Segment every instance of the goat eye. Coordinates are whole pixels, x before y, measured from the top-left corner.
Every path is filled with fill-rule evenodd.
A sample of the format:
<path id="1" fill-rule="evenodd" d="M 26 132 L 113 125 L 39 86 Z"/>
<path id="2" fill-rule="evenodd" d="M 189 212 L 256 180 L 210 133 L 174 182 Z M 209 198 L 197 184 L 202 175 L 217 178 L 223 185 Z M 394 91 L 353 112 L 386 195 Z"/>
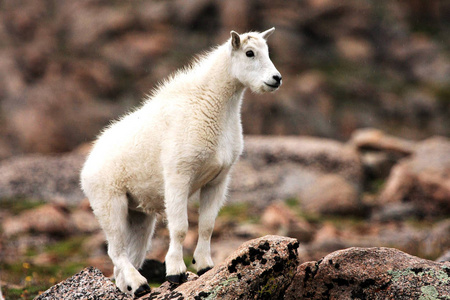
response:
<path id="1" fill-rule="evenodd" d="M 249 57 L 254 57 L 254 52 L 250 50 L 246 52 L 246 56 Z"/>

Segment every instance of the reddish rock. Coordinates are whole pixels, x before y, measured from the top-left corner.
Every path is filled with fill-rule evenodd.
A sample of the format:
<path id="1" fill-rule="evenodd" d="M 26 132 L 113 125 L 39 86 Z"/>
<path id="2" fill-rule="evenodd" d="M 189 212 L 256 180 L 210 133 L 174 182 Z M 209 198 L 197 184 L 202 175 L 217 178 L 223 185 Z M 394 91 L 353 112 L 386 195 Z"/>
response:
<path id="1" fill-rule="evenodd" d="M 331 253 L 317 262 L 308 262 L 299 266 L 295 277 L 290 286 L 285 292 L 284 299 L 424 299 L 444 299 L 450 296 L 450 275 L 450 264 L 438 263 L 412 256 L 392 248 L 351 248 Z"/>
<path id="2" fill-rule="evenodd" d="M 450 140 L 443 137 L 434 137 L 419 143 L 413 155 L 409 158 L 403 160 L 393 168 L 384 188 L 379 197 L 379 201 L 384 204 L 402 202 L 413 203 L 416 208 L 421 212 L 422 216 L 434 216 L 450 213 Z"/>
<path id="3" fill-rule="evenodd" d="M 415 143 L 411 141 L 404 139 L 391 136 L 387 134 L 380 130 L 372 128 L 368 128 L 366 129 L 360 129 L 354 132 L 349 142 L 360 150 L 374 150 L 386 152 L 394 152 L 400 154 L 404 156 L 412 154 L 415 148 Z"/>
<path id="4" fill-rule="evenodd" d="M 295 238 L 301 242 L 307 242 L 311 240 L 315 232 L 313 227 L 305 220 L 295 215 L 291 209 L 282 203 L 274 203 L 267 207 L 264 211 L 261 217 L 261 223 L 267 228 L 269 228 L 274 231 L 279 235 L 285 235 L 290 237 Z"/>
<path id="5" fill-rule="evenodd" d="M 74 232 L 74 228 L 68 211 L 64 206 L 53 204 L 48 204 L 38 208 L 24 212 L 18 216 L 11 217 L 5 220 L 2 225 L 5 236 L 11 236 L 23 233 L 45 233 L 51 235 L 59 235 L 64 236 Z"/>
<path id="6" fill-rule="evenodd" d="M 100 226 L 97 220 L 92 212 L 88 211 L 81 210 L 77 210 L 72 213 L 70 217 L 71 217 L 74 227 L 75 230 L 82 233 L 91 233 L 100 230 Z"/>
<path id="7" fill-rule="evenodd" d="M 255 297 L 276 299 L 282 297 L 285 289 L 291 280 L 297 265 L 297 253 L 298 243 L 295 239 L 285 238 L 277 236 L 267 236 L 254 240 L 252 240 L 244 244 L 222 263 L 200 277 L 196 280 L 186 283 L 168 292 L 155 291 L 150 295 L 140 299 L 166 299 L 172 297 L 182 297 L 192 299 L 212 298 L 225 299 L 254 299 Z"/>
<path id="8" fill-rule="evenodd" d="M 359 191 L 351 184 L 342 177 L 331 174 L 320 176 L 309 188 L 307 188 L 302 192 L 301 192 L 299 197 L 302 203 L 302 206 L 307 212 L 325 215 L 342 215 L 359 214 L 363 213 L 363 208 L 359 201 Z"/>

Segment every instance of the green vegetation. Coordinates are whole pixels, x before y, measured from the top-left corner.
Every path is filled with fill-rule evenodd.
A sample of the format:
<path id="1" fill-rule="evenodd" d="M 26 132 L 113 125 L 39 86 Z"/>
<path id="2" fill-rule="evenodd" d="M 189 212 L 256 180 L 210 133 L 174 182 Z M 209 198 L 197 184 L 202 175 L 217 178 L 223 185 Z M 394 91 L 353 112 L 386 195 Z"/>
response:
<path id="1" fill-rule="evenodd" d="M 1 287 L 6 299 L 32 299 L 41 292 L 46 290 L 55 284 L 73 275 L 89 265 L 86 262 L 87 254 L 83 252 L 81 246 L 86 237 L 82 236 L 76 236 L 69 239 L 58 241 L 46 247 L 40 255 L 44 255 L 48 257 L 49 263 L 41 264 L 37 264 L 33 263 L 33 259 L 40 253 L 35 249 L 29 249 L 26 254 L 26 258 L 22 262 L 8 263 L 0 262 L 1 280 L 9 283 Z"/>
<path id="2" fill-rule="evenodd" d="M 246 222 L 255 223 L 259 220 L 259 216 L 251 211 L 251 205 L 248 203 L 231 203 L 224 206 L 220 211 L 218 217 L 226 219 L 232 222 Z"/>
<path id="3" fill-rule="evenodd" d="M 5 299 L 32 299 L 41 292 L 46 290 L 55 284 L 73 275 L 86 267 L 86 264 L 81 262 L 62 262 L 50 265 L 37 265 L 27 262 L 20 262 L 12 264 L 0 264 L 0 268 L 2 271 L 2 280 L 8 282 L 15 282 L 13 284 L 2 286 L 2 292 L 4 293 Z"/>
<path id="4" fill-rule="evenodd" d="M 24 198 L 2 198 L 0 202 L 0 210 L 6 210 L 13 214 L 14 215 L 16 215 L 24 211 L 42 206 L 42 205 L 48 203 L 42 200 L 35 200 Z"/>

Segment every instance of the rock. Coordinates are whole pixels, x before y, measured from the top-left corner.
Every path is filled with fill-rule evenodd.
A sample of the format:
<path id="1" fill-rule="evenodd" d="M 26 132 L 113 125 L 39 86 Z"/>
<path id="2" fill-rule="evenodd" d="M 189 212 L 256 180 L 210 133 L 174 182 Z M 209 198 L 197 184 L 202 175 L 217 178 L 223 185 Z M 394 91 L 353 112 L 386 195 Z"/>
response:
<path id="1" fill-rule="evenodd" d="M 362 166 L 358 155 L 356 151 L 339 142 L 323 139 L 303 137 L 276 137 L 246 136 L 245 141 L 245 147 L 244 154 L 236 165 L 232 176 L 229 200 L 233 202 L 244 202 L 251 203 L 253 209 L 261 210 L 268 206 L 272 201 L 281 199 L 296 198 L 310 188 L 316 183 L 320 183 L 324 176 L 332 173 L 341 178 L 339 182 L 346 181 L 344 185 L 348 188 L 347 192 L 353 196 L 349 201 L 354 201 L 354 194 L 358 197 L 362 179 Z"/>
<path id="2" fill-rule="evenodd" d="M 364 129 L 359 129 L 353 133 L 349 143 L 353 145 L 360 150 L 373 150 L 385 152 L 393 152 L 405 156 L 412 154 L 415 148 L 415 143 L 411 141 L 404 139 L 391 136 L 386 134 L 380 130 L 372 128 L 366 128 Z"/>
<path id="3" fill-rule="evenodd" d="M 377 221 L 385 222 L 392 221 L 402 221 L 410 219 L 412 217 L 421 218 L 423 216 L 420 210 L 412 203 L 389 203 L 382 206 L 377 210 L 374 211 L 371 216 L 372 220 Z"/>
<path id="4" fill-rule="evenodd" d="M 24 198 L 29 200 L 59 202 L 70 204 L 76 204 L 85 198 L 79 185 L 79 173 L 85 160 L 85 155 L 75 154 L 67 154 L 63 155 L 32 155 L 20 156 L 4 160 L 0 162 L 0 172 L 2 175 L 0 178 L 0 201 L 6 201 L 10 199 Z"/>
<path id="5" fill-rule="evenodd" d="M 291 284 L 284 294 L 284 299 L 424 299 L 444 299 L 450 297 L 450 264 L 438 263 L 412 256 L 392 248 L 350 248 L 334 252 L 315 262 L 308 262 L 299 266 L 296 274 Z"/>
<path id="6" fill-rule="evenodd" d="M 379 202 L 383 204 L 404 202 L 411 203 L 421 212 L 423 216 L 436 216 L 450 213 L 450 155 L 450 140 L 443 137 L 434 137 L 418 143 L 416 150 L 412 156 L 403 160 L 393 168 L 384 188 L 379 197 Z"/>
<path id="7" fill-rule="evenodd" d="M 450 262 L 450 249 L 448 250 L 442 255 L 437 259 L 435 260 L 438 262 Z"/>
<path id="8" fill-rule="evenodd" d="M 306 212 L 327 215 L 340 215 L 363 214 L 363 207 L 359 202 L 359 193 L 356 187 L 340 176 L 332 174 L 328 174 L 319 177 L 312 185 L 299 194 L 299 198 L 301 199 L 302 206 Z"/>
<path id="9" fill-rule="evenodd" d="M 115 284 L 105 277 L 99 270 L 92 267 L 89 267 L 76 274 L 70 278 L 52 287 L 48 290 L 36 297 L 35 300 L 57 300 L 93 299 L 105 300 L 110 299 L 128 299 L 132 300 L 134 297 L 122 293 L 115 285 Z"/>
<path id="10" fill-rule="evenodd" d="M 249 241 L 244 244 L 222 263 L 200 277 L 196 280 L 191 281 L 179 286 L 168 293 L 160 293 L 156 291 L 149 296 L 144 297 L 140 299 L 165 299 L 169 298 L 182 297 L 190 299 L 216 298 L 225 299 L 253 299 L 257 297 L 268 299 L 274 299 L 282 297 L 285 289 L 291 280 L 297 267 L 297 249 L 299 245 L 295 239 L 285 238 L 277 236 L 266 236 L 261 238 Z"/>
<path id="11" fill-rule="evenodd" d="M 141 300 L 172 299 L 379 299 L 447 299 L 450 295 L 450 263 L 439 263 L 412 256 L 393 248 L 350 248 L 334 252 L 317 261 L 311 261 L 299 264 L 300 258 L 297 253 L 298 242 L 294 239 L 277 236 L 267 236 L 244 243 L 224 261 L 200 277 L 188 271 L 188 281 L 180 286 L 164 282 L 160 287 L 153 289 L 151 293 L 140 298 Z M 90 267 L 51 288 L 35 299 L 131 299 L 131 297 L 120 292 L 111 281 L 105 278 L 98 269 Z"/>
<path id="12" fill-rule="evenodd" d="M 361 160 L 364 168 L 366 183 L 368 189 L 378 189 L 380 180 L 385 180 L 388 176 L 393 166 L 401 159 L 412 154 L 415 148 L 415 143 L 411 141 L 404 139 L 391 136 L 377 129 L 369 128 L 356 130 L 353 134 L 348 143 L 357 149 L 361 156 Z M 375 186 L 369 186 L 374 183 L 375 183 Z"/>
<path id="13" fill-rule="evenodd" d="M 302 165 L 321 172 L 331 172 L 336 173 L 351 181 L 357 182 L 361 179 L 362 173 L 360 162 L 357 153 L 352 149 L 339 142 L 328 139 L 322 139 L 310 137 L 280 137 L 258 136 L 248 136 L 245 140 L 245 147 L 243 156 L 253 161 L 257 160 L 261 160 L 270 165 L 279 162 L 288 161 Z"/>
<path id="14" fill-rule="evenodd" d="M 441 255 L 448 249 L 450 249 L 450 220 L 448 219 L 439 222 L 435 224 L 431 229 L 427 231 L 427 233 L 422 242 L 423 245 L 420 250 L 421 256 L 426 257 L 435 257 Z"/>
<path id="15" fill-rule="evenodd" d="M 282 203 L 274 203 L 267 207 L 264 211 L 261 217 L 261 223 L 265 226 L 266 230 L 269 228 L 274 231 L 279 235 L 283 235 L 291 237 L 296 239 L 302 242 L 309 242 L 312 238 L 314 234 L 314 228 L 307 221 L 296 216 L 291 209 Z"/>
<path id="16" fill-rule="evenodd" d="M 65 236 L 74 232 L 74 227 L 72 222 L 70 219 L 70 215 L 67 209 L 63 206 L 55 204 L 48 204 L 35 209 L 26 211 L 19 215 L 11 217 L 5 220 L 2 225 L 4 234 L 8 237 L 22 233 L 43 233 L 51 235 Z"/>
<path id="17" fill-rule="evenodd" d="M 100 230 L 100 226 L 97 220 L 93 214 L 92 212 L 81 210 L 76 210 L 71 214 L 71 218 L 76 230 L 79 232 L 84 233 L 91 233 Z"/>

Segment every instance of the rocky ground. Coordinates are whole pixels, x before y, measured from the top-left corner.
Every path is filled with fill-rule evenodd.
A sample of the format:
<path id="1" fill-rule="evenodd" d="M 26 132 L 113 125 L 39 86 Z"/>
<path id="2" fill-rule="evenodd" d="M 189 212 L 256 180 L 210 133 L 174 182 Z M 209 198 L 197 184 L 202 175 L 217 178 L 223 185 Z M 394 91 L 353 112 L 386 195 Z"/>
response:
<path id="1" fill-rule="evenodd" d="M 415 142 L 387 135 L 379 130 L 366 129 L 355 132 L 350 140 L 345 143 L 320 138 L 251 136 L 245 137 L 245 151 L 235 169 L 227 204 L 222 210 L 216 222 L 212 244 L 213 259 L 217 265 L 222 263 L 244 243 L 252 239 L 271 234 L 291 237 L 299 240 L 297 264 L 301 265 L 308 262 L 320 260 L 334 251 L 351 247 L 391 247 L 422 258 L 433 260 L 449 260 L 450 240 L 450 139 L 442 137 L 435 137 Z M 1 235 L 0 248 L 2 290 L 7 299 L 30 299 L 39 292 L 89 266 L 93 266 L 109 277 L 112 273 L 112 265 L 106 254 L 105 240 L 91 211 L 78 186 L 78 173 L 89 147 L 84 146 L 66 155 L 29 155 L 7 159 L 0 162 Z M 161 217 L 148 258 L 163 261 L 168 245 L 168 232 Z M 189 207 L 190 228 L 185 244 L 186 264 L 190 265 L 197 237 L 197 202 L 194 198 Z"/>
<path id="2" fill-rule="evenodd" d="M 187 282 L 179 286 L 166 282 L 147 295 L 138 298 L 142 300 L 159 299 L 365 299 L 448 299 L 450 295 L 450 262 L 438 263 L 418 258 L 391 248 L 352 248 L 334 252 L 317 261 L 299 263 L 296 249 L 300 246 L 297 240 L 278 236 L 267 236 L 245 243 L 222 263 L 200 277 L 189 272 Z M 133 297 L 123 294 L 97 269 L 90 267 L 41 294 L 37 299 L 78 299 L 82 297 L 90 299 L 133 299 Z"/>

